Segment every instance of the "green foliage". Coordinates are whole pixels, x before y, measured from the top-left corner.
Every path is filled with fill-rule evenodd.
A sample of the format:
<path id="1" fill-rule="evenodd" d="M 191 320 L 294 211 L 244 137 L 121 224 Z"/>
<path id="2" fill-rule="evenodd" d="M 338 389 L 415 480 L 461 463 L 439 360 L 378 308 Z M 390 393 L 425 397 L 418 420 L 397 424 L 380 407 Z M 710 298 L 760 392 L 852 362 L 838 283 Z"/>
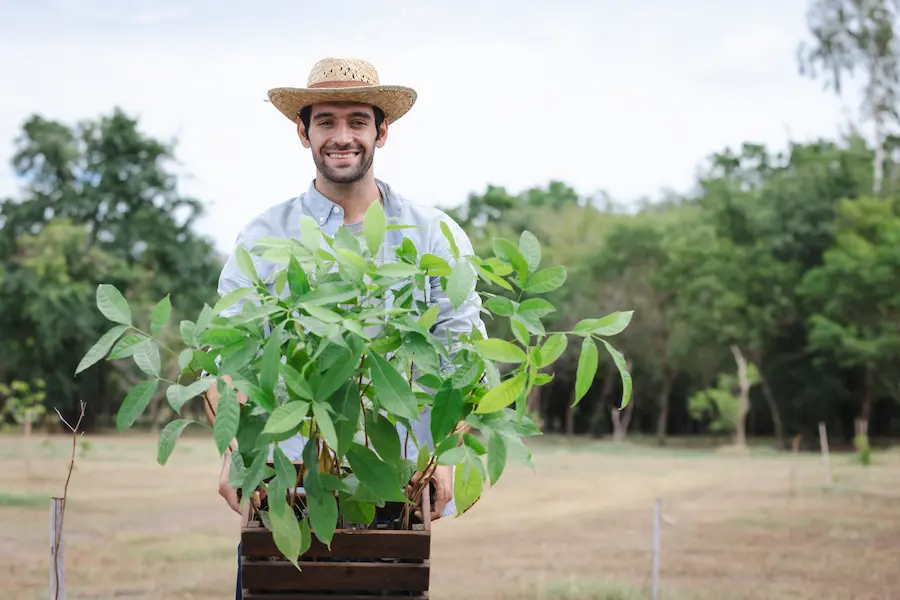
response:
<path id="1" fill-rule="evenodd" d="M 43 415 L 47 411 L 43 403 L 46 397 L 44 381 L 39 379 L 35 381 L 33 386 L 24 381 L 14 380 L 8 385 L 0 382 L 0 400 L 4 401 L 1 414 L 10 416 L 21 427 L 28 423 L 32 423 Z"/>
<path id="2" fill-rule="evenodd" d="M 738 388 L 738 379 L 735 375 L 728 373 L 723 373 L 718 376 L 716 386 L 697 391 L 688 398 L 688 409 L 693 419 L 710 419 L 710 430 L 735 433 L 740 421 L 740 402 L 737 394 Z M 747 366 L 747 376 L 751 387 L 760 383 L 760 375 L 757 367 L 750 362 Z"/>
<path id="3" fill-rule="evenodd" d="M 193 420 L 179 416 L 188 402 L 214 384 L 221 395 L 213 428 L 213 440 L 220 454 L 236 439 L 239 449 L 233 456 L 232 480 L 246 500 L 261 484 L 269 500 L 265 517 L 282 552 L 293 561 L 308 548 L 313 535 L 328 546 L 341 514 L 346 522 L 367 523 L 386 502 L 416 503 L 423 489 L 421 484 L 409 494 L 405 490 L 414 473 L 439 465 L 455 466 L 454 495 L 458 515 L 476 503 L 487 483 L 497 484 L 511 455 L 530 461 L 524 438 L 542 433 L 525 414 L 527 395 L 552 377 L 546 372 L 566 350 L 569 338 L 581 339 L 576 404 L 593 385 L 601 343 L 619 369 L 623 390 L 620 406 L 630 403 L 631 379 L 622 356 L 605 338 L 622 333 L 631 321 L 632 311 L 582 319 L 571 330 L 550 331 L 541 320 L 557 310 L 544 296 L 561 288 L 568 278 L 565 266 L 542 266 L 541 244 L 526 230 L 515 243 L 499 236 L 492 241 L 493 257 L 462 256 L 446 224 L 441 224 L 454 258 L 451 264 L 431 254 L 399 251 L 395 261 L 378 265 L 371 250 L 382 245 L 387 225 L 380 203 L 375 202 L 365 216 L 365 237 L 327 236 L 311 218 L 301 217 L 301 240 L 265 238 L 255 248 L 238 250 L 238 263 L 253 285 L 229 294 L 212 307 L 205 305 L 196 319 L 180 321 L 182 348 L 163 345 L 156 334 L 170 316 L 168 295 L 152 310 L 150 332 L 137 328 L 126 298 L 111 284 L 100 284 L 96 296 L 97 309 L 113 324 L 85 354 L 79 372 L 103 359 L 118 360 L 108 350 L 129 335 L 138 336 L 127 355 L 146 376 L 127 393 L 116 420 L 121 431 L 131 427 L 161 385 L 177 417 L 160 434 L 158 461 L 163 465 L 171 455 L 180 434 Z M 485 315 L 506 320 L 514 338 L 484 337 L 477 327 L 454 340 L 439 339 L 431 333 L 438 310 L 422 301 L 429 276 L 436 276 L 456 309 L 482 284 Z M 275 444 L 297 435 L 306 438 L 300 473 L 277 445 L 269 467 L 268 451 Z M 413 435 L 411 423 L 430 408 L 433 450 Z M 254 253 L 283 266 L 268 282 L 260 280 L 249 257 Z M 176 380 L 164 378 L 159 369 L 161 351 L 177 358 L 184 367 Z M 305 499 L 286 492 L 302 481 Z M 409 459 L 407 442 L 422 451 L 416 461 Z M 185 386 L 183 380 L 202 371 L 211 373 Z"/>
<path id="4" fill-rule="evenodd" d="M 144 372 L 136 367 L 101 366 L 72 379 L 80 358 L 70 348 L 84 348 L 110 329 L 103 314 L 94 310 L 97 282 L 107 282 L 127 296 L 132 317 L 146 324 L 147 331 L 168 340 L 172 332 L 157 329 L 171 310 L 175 325 L 188 314 L 196 314 L 214 290 L 221 263 L 211 243 L 191 230 L 203 211 L 200 201 L 177 193 L 178 179 L 170 167 L 174 156 L 171 146 L 144 134 L 135 120 L 115 109 L 111 114 L 70 125 L 35 115 L 26 120 L 12 150 L 12 168 L 22 191 L 15 198 L 0 199 L 0 348 L 0 381 L 44 379 L 48 400 L 65 415 L 86 398 L 90 405 L 83 426 L 91 428 L 118 409 L 121 395 Z M 131 333 L 112 351 L 120 356 L 137 354 L 146 368 L 156 365 L 152 347 Z M 163 357 L 158 369 L 168 374 L 177 369 L 177 358 Z M 152 316 L 157 300 L 169 294 L 178 299 L 178 307 L 163 303 Z M 122 314 L 112 321 L 125 327 Z M 118 339 L 115 331 L 108 340 Z"/>

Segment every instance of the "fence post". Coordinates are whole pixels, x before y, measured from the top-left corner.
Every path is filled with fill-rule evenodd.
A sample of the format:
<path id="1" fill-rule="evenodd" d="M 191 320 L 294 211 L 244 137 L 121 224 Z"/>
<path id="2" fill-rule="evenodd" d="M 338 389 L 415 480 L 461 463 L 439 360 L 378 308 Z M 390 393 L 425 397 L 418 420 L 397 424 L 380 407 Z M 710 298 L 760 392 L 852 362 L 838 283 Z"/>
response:
<path id="1" fill-rule="evenodd" d="M 64 498 L 51 497 L 50 512 L 50 600 L 66 600 L 65 583 L 63 529 Z"/>
<path id="2" fill-rule="evenodd" d="M 825 422 L 820 422 L 818 426 L 819 429 L 820 445 L 825 472 L 825 480 L 826 486 L 830 486 L 833 482 L 833 478 L 830 466 L 830 458 L 826 427 Z"/>
<path id="3" fill-rule="evenodd" d="M 660 560 L 660 540 L 661 518 L 661 501 L 657 498 L 654 502 L 653 533 L 652 546 L 652 600 L 659 600 L 659 582 Z"/>

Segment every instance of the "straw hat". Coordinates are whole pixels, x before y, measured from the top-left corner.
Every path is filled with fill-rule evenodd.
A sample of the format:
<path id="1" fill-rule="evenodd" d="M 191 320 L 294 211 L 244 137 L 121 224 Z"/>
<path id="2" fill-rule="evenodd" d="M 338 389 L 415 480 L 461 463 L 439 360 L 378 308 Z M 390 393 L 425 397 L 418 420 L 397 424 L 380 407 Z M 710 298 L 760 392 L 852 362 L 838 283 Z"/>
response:
<path id="1" fill-rule="evenodd" d="M 345 101 L 369 104 L 377 106 L 384 112 L 386 120 L 390 123 L 395 122 L 411 109 L 417 98 L 416 90 L 408 87 L 393 85 L 380 85 L 378 74 L 374 66 L 365 60 L 357 59 L 325 58 L 314 65 L 309 74 L 306 88 L 279 87 L 269 90 L 268 95 L 270 101 L 280 112 L 293 122 L 297 123 L 299 110 L 314 103 Z"/>

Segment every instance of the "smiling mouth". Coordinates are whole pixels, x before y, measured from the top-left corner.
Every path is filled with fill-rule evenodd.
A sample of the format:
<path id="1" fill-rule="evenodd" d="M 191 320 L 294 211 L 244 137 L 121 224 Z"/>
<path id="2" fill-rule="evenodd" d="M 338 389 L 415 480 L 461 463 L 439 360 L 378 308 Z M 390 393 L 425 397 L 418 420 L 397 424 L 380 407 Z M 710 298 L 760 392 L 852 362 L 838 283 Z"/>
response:
<path id="1" fill-rule="evenodd" d="M 348 159 L 353 158 L 359 155 L 359 152 L 329 152 L 325 155 L 333 159 Z"/>

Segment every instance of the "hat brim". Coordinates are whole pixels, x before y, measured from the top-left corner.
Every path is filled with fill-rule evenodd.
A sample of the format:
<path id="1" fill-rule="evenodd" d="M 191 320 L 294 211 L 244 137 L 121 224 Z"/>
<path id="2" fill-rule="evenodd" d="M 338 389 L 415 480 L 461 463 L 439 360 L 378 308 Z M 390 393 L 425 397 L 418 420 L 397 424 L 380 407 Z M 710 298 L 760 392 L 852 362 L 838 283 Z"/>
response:
<path id="1" fill-rule="evenodd" d="M 396 122 L 411 109 L 417 98 L 417 92 L 410 87 L 391 85 L 360 86 L 337 88 L 300 88 L 280 87 L 269 90 L 268 97 L 271 103 L 285 116 L 293 122 L 297 122 L 299 112 L 303 107 L 318 103 L 331 102 L 354 102 L 378 106 L 384 112 L 386 120 L 390 123 Z"/>

